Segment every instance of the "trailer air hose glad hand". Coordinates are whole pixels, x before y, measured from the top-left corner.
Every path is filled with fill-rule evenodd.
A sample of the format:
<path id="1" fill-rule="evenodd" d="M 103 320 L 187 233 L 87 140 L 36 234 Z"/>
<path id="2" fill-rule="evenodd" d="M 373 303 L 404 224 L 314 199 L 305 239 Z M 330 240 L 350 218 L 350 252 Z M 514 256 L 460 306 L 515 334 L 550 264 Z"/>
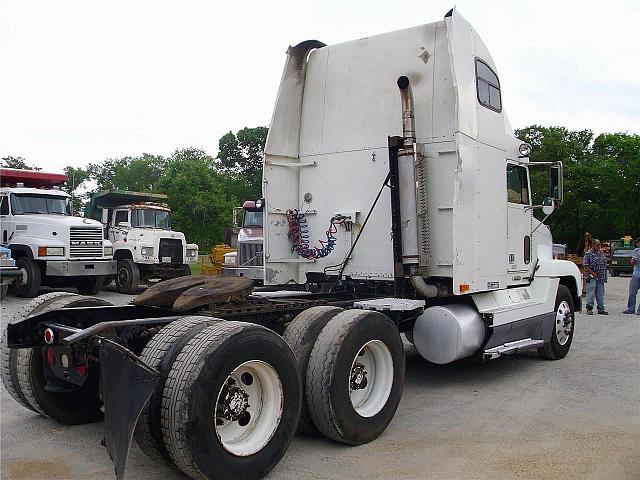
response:
<path id="1" fill-rule="evenodd" d="M 292 252 L 297 251 L 298 255 L 306 259 L 317 259 L 326 257 L 334 250 L 336 241 L 337 226 L 344 223 L 348 217 L 341 215 L 336 215 L 331 218 L 329 227 L 326 233 L 326 240 L 318 240 L 320 247 L 314 246 L 313 248 L 309 243 L 309 232 L 304 212 L 300 213 L 297 209 L 291 209 L 286 212 L 287 219 L 289 227 L 288 236 L 293 243 Z"/>

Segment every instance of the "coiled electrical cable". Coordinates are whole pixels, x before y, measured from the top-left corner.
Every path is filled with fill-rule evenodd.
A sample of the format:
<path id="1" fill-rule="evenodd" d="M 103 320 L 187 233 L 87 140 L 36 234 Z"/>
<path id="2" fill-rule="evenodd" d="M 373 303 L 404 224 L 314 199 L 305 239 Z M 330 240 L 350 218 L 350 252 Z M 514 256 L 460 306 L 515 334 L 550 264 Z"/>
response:
<path id="1" fill-rule="evenodd" d="M 321 246 L 310 246 L 309 239 L 309 231 L 305 214 L 296 209 L 290 209 L 286 213 L 289 228 L 288 237 L 293 243 L 292 252 L 297 251 L 298 255 L 306 259 L 317 259 L 326 257 L 334 250 L 337 239 L 335 235 L 337 232 L 337 225 L 344 223 L 347 217 L 340 215 L 336 215 L 331 218 L 329 227 L 326 232 L 326 240 L 318 240 Z"/>

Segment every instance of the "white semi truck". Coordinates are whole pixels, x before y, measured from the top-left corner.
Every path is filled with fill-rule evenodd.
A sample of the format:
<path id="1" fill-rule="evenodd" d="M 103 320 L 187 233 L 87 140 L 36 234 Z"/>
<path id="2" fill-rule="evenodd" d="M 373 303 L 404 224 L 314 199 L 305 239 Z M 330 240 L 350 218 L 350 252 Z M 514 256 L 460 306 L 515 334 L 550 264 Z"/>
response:
<path id="1" fill-rule="evenodd" d="M 114 258 L 117 262 L 117 272 L 115 276 L 116 288 L 122 293 L 132 294 L 136 292 L 141 282 L 159 281 L 191 274 L 189 265 L 198 262 L 198 245 L 187 243 L 184 233 L 172 230 L 171 212 L 166 203 L 167 199 L 166 195 L 149 193 L 114 190 L 92 194 L 84 216 L 101 220 L 105 230 L 105 235 L 114 245 Z"/>
<path id="2" fill-rule="evenodd" d="M 251 291 L 251 280 L 234 277 L 193 277 L 154 285 L 129 306 L 62 309 L 78 300 L 44 300 L 34 315 L 8 326 L 9 366 L 46 363 L 54 382 L 63 382 L 65 369 L 56 363 L 59 355 L 75 353 L 66 371 L 87 370 L 81 359 L 100 359 L 89 364 L 89 379 L 67 376 L 67 387 L 92 400 L 81 413 L 60 402 L 52 409 L 28 392 L 42 387 L 43 378 L 14 376 L 11 368 L 3 370 L 3 380 L 14 397 L 59 420 L 81 422 L 94 417 L 105 402 L 105 444 L 122 479 L 131 437 L 153 458 L 168 461 L 194 479 L 259 478 L 272 469 L 286 451 L 296 429 L 354 446 L 375 440 L 389 425 L 400 402 L 405 374 L 405 357 L 401 333 L 405 333 L 426 360 L 443 364 L 470 356 L 480 361 L 535 348 L 543 359 L 559 360 L 568 354 L 574 334 L 574 312 L 580 308 L 581 281 L 575 264 L 553 259 L 550 229 L 533 217 L 535 208 L 549 214 L 562 203 L 561 164 L 529 164 L 530 147 L 514 137 L 505 114 L 498 71 L 477 32 L 453 9 L 442 21 L 331 46 L 311 40 L 289 48 L 264 154 L 264 286 Z M 542 206 L 531 205 L 529 168 L 549 168 L 552 190 Z M 102 397 L 98 397 L 96 376 L 100 378 Z"/>
<path id="3" fill-rule="evenodd" d="M 0 172 L 0 226 L 1 244 L 11 250 L 11 254 L 21 274 L 12 284 L 19 297 L 36 297 L 42 285 L 53 286 L 74 286 L 83 294 L 94 294 L 99 291 L 106 276 L 116 273 L 112 244 L 102 236 L 102 228 L 99 222 L 72 215 L 70 195 L 54 187 L 66 181 L 65 175 L 36 171 L 2 168 Z"/>

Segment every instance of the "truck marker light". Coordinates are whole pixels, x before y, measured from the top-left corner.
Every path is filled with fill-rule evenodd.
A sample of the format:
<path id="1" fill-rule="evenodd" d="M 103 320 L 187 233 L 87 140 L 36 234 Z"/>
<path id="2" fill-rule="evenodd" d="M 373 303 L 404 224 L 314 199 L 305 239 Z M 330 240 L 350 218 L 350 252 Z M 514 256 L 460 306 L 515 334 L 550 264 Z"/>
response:
<path id="1" fill-rule="evenodd" d="M 46 356 L 48 364 L 52 366 L 55 364 L 55 355 L 52 349 L 51 348 L 47 348 L 46 352 Z"/>
<path id="2" fill-rule="evenodd" d="M 69 367 L 69 363 L 70 363 L 68 355 L 66 353 L 62 353 L 60 359 L 61 359 L 61 363 L 62 365 L 65 369 Z"/>
<path id="3" fill-rule="evenodd" d="M 51 328 L 47 328 L 44 333 L 44 341 L 48 344 L 52 344 L 54 340 L 54 334 L 52 329 Z"/>
<path id="4" fill-rule="evenodd" d="M 460 293 L 462 293 L 466 292 L 470 290 L 470 285 L 468 284 L 460 284 Z"/>

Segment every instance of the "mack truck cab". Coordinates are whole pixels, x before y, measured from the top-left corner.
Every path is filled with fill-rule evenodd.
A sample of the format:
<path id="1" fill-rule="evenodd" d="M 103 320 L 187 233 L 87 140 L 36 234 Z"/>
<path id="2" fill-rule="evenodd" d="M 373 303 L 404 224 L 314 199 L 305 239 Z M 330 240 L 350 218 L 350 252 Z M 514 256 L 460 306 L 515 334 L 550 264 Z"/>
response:
<path id="1" fill-rule="evenodd" d="M 224 254 L 224 262 L 222 266 L 222 275 L 245 277 L 253 280 L 258 284 L 262 284 L 264 276 L 262 251 L 263 247 L 263 200 L 245 201 L 241 208 L 234 210 L 234 230 L 237 229 L 237 251 Z M 241 223 L 237 221 L 238 210 L 243 214 Z M 235 242 L 231 241 L 232 247 Z"/>
<path id="2" fill-rule="evenodd" d="M 114 258 L 117 262 L 117 272 L 115 276 L 115 282 L 118 292 L 132 294 L 136 292 L 140 284 L 154 282 L 190 275 L 190 264 L 197 262 L 198 256 L 198 245 L 188 244 L 183 233 L 172 230 L 171 219 L 171 211 L 166 204 L 167 196 L 160 194 L 120 191 L 100 192 L 92 195 L 85 214 L 94 218 L 100 218 L 104 227 L 104 236 L 112 242 L 114 247 Z"/>
<path id="3" fill-rule="evenodd" d="M 9 248 L 21 275 L 13 281 L 12 286 L 19 297 L 36 297 L 42 285 L 55 287 L 74 286 L 83 294 L 94 294 L 99 291 L 106 276 L 114 274 L 116 265 L 113 259 L 113 246 L 108 239 L 103 238 L 101 223 L 72 215 L 70 195 L 55 187 L 67 181 L 66 175 L 25 170 L 2 168 L 0 174 L 2 185 L 0 189 L 0 239 L 2 246 Z"/>

